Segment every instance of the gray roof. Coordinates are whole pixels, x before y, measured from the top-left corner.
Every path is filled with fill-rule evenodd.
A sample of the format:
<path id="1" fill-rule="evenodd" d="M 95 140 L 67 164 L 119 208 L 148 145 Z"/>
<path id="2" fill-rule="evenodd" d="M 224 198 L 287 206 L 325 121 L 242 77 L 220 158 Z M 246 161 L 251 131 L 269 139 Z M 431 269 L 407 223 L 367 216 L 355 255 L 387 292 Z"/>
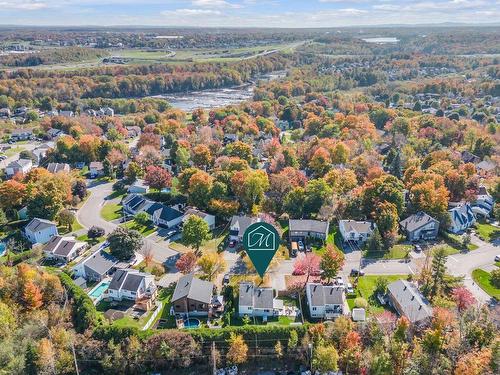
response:
<path id="1" fill-rule="evenodd" d="M 186 297 L 193 300 L 200 302 L 209 304 L 211 302 L 212 298 L 214 284 L 213 283 L 196 278 L 193 274 L 188 274 L 180 278 L 177 283 L 173 294 L 172 301 L 173 302 Z"/>
<path id="2" fill-rule="evenodd" d="M 77 242 L 74 237 L 63 237 L 58 235 L 51 238 L 42 251 L 66 257 L 76 248 L 80 247 L 85 243 L 81 242 Z"/>
<path id="3" fill-rule="evenodd" d="M 343 226 L 346 232 L 349 232 L 354 231 L 360 233 L 371 233 L 374 229 L 375 228 L 375 224 L 371 222 L 367 221 L 344 220 L 340 220 L 338 224 Z"/>
<path id="4" fill-rule="evenodd" d="M 231 229 L 234 225 L 238 227 L 238 235 L 242 236 L 246 229 L 252 224 L 261 221 L 259 220 L 261 219 L 252 217 L 244 216 L 233 216 L 231 220 L 230 227 Z"/>
<path id="5" fill-rule="evenodd" d="M 412 215 L 405 219 L 400 222 L 401 227 L 405 229 L 407 231 L 412 232 L 418 229 L 431 222 L 437 222 L 437 220 L 433 218 L 429 215 L 424 212 L 421 211 L 417 213 Z"/>
<path id="6" fill-rule="evenodd" d="M 136 292 L 137 291 L 143 279 L 150 275 L 140 272 L 133 269 L 120 269 L 115 272 L 108 288 L 115 290 L 119 290 L 119 289 Z"/>
<path id="7" fill-rule="evenodd" d="M 105 167 L 103 167 L 103 163 L 101 162 L 95 161 L 90 163 L 89 168 L 94 169 L 101 170 Z"/>
<path id="8" fill-rule="evenodd" d="M 343 296 L 344 292 L 344 288 L 340 286 L 328 286 L 317 283 L 308 283 L 306 287 L 310 292 L 311 298 L 310 302 L 312 306 L 338 305 L 342 305 L 344 303 Z"/>
<path id="9" fill-rule="evenodd" d="M 274 299 L 274 290 L 271 288 L 263 288 L 255 287 L 253 283 L 247 282 L 242 282 L 239 286 L 239 306 L 252 306 L 253 308 L 266 309 L 272 309 L 274 305 L 273 303 Z"/>
<path id="10" fill-rule="evenodd" d="M 388 285 L 388 292 L 392 297 L 392 298 L 398 302 L 399 306 L 394 306 L 399 310 L 399 307 L 401 311 L 398 311 L 400 314 L 405 316 L 413 323 L 415 323 L 430 318 L 432 315 L 432 309 L 429 303 L 422 295 L 415 285 L 405 280 L 398 280 Z"/>
<path id="11" fill-rule="evenodd" d="M 98 250 L 83 261 L 84 263 L 84 267 L 87 268 L 100 275 L 106 274 L 114 265 L 118 263 L 117 259 L 108 253 L 102 250 Z"/>
<path id="12" fill-rule="evenodd" d="M 485 160 L 482 161 L 475 166 L 479 169 L 481 169 L 486 171 L 490 171 L 494 169 L 495 169 L 495 164 L 492 162 Z"/>
<path id="13" fill-rule="evenodd" d="M 328 232 L 329 225 L 328 221 L 310 220 L 311 219 L 305 220 L 297 220 L 289 219 L 289 230 L 292 232 L 296 231 L 303 232 L 314 232 L 327 234 Z"/>
<path id="14" fill-rule="evenodd" d="M 70 168 L 68 164 L 66 163 L 49 163 L 47 167 L 47 170 L 52 173 L 56 173 L 62 171 L 69 171 Z"/>
<path id="15" fill-rule="evenodd" d="M 52 227 L 56 227 L 56 224 L 48 220 L 37 218 L 32 219 L 30 222 L 26 227 L 25 230 L 29 230 L 33 232 L 37 231 L 41 231 L 48 228 Z"/>
<path id="16" fill-rule="evenodd" d="M 32 161 L 29 159 L 19 159 L 15 161 L 12 161 L 8 166 L 8 167 L 15 168 L 20 167 L 27 166 L 32 164 Z"/>

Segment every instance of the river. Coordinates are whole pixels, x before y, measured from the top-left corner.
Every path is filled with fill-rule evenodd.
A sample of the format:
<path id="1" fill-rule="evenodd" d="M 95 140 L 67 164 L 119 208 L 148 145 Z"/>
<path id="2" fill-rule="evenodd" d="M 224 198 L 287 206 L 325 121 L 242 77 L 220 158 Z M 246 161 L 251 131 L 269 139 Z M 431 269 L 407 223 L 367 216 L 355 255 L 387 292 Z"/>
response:
<path id="1" fill-rule="evenodd" d="M 248 100 L 252 98 L 254 89 L 258 81 L 269 81 L 285 77 L 287 71 L 277 71 L 261 75 L 257 77 L 253 81 L 243 85 L 234 87 L 196 91 L 192 91 L 185 93 L 179 93 L 154 96 L 168 100 L 172 107 L 180 109 L 184 111 L 189 112 L 197 108 L 211 109 L 239 103 Z"/>

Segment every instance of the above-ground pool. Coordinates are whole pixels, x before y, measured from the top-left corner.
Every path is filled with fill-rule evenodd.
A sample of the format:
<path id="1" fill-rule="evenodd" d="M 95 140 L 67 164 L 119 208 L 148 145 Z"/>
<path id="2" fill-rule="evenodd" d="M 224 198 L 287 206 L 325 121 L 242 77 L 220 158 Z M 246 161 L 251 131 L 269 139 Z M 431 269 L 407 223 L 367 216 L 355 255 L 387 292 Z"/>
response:
<path id="1" fill-rule="evenodd" d="M 92 289 L 89 293 L 89 295 L 93 300 L 100 301 L 104 293 L 108 288 L 111 282 L 107 281 L 102 281 L 102 282 Z"/>
<path id="2" fill-rule="evenodd" d="M 6 252 L 6 247 L 5 243 L 1 242 L 0 243 L 0 256 L 3 256 Z"/>
<path id="3" fill-rule="evenodd" d="M 184 319 L 184 327 L 187 328 L 198 328 L 200 325 L 200 320 L 195 318 Z"/>

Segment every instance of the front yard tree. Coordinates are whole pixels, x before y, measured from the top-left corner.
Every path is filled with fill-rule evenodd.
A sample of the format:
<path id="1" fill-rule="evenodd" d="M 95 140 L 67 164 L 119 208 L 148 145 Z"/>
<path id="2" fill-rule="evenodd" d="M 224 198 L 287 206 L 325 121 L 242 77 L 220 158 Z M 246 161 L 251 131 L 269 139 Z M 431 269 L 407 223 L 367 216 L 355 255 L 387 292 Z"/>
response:
<path id="1" fill-rule="evenodd" d="M 232 332 L 231 331 L 230 337 L 228 341 L 229 345 L 229 350 L 227 355 L 227 359 L 230 364 L 238 365 L 243 363 L 247 361 L 248 346 L 244 340 L 243 335 L 238 335 Z"/>
<path id="2" fill-rule="evenodd" d="M 226 267 L 226 263 L 222 255 L 215 252 L 208 252 L 199 259 L 197 263 L 201 271 L 207 280 L 212 280 L 219 274 L 225 271 Z"/>
<path id="3" fill-rule="evenodd" d="M 182 254 L 177 261 L 175 265 L 178 270 L 183 274 L 188 274 L 193 272 L 196 266 L 197 261 L 197 257 L 195 253 L 193 252 L 188 252 L 183 254 Z"/>
<path id="4" fill-rule="evenodd" d="M 145 177 L 144 179 L 146 184 L 150 187 L 154 189 L 160 190 L 171 186 L 172 178 L 171 174 L 163 167 L 155 166 L 147 166 L 146 171 Z"/>
<path id="5" fill-rule="evenodd" d="M 432 285 L 430 290 L 430 294 L 431 298 L 441 294 L 443 288 L 444 280 L 446 272 L 446 260 L 447 256 L 445 247 L 442 246 L 435 249 L 434 252 L 432 261 L 431 272 Z"/>
<path id="6" fill-rule="evenodd" d="M 320 268 L 322 272 L 321 278 L 326 280 L 328 284 L 332 279 L 336 277 L 338 273 L 342 268 L 344 264 L 345 259 L 344 254 L 339 251 L 332 245 L 327 245 L 325 253 L 322 256 L 320 263 Z"/>
<path id="7" fill-rule="evenodd" d="M 337 351 L 333 345 L 329 345 L 325 346 L 321 345 L 315 349 L 313 353 L 312 363 L 312 367 L 319 372 L 324 373 L 338 370 L 338 360 L 339 356 Z"/>
<path id="8" fill-rule="evenodd" d="M 145 226 L 149 226 L 150 222 L 150 220 L 148 214 L 145 212 L 138 212 L 134 217 L 134 223 L 135 221 L 138 225 Z"/>
<path id="9" fill-rule="evenodd" d="M 378 228 L 375 228 L 371 236 L 367 242 L 366 247 L 367 251 L 370 252 L 380 252 L 384 251 L 384 244 Z"/>
<path id="10" fill-rule="evenodd" d="M 199 252 L 199 248 L 203 243 L 211 238 L 209 225 L 200 217 L 195 215 L 190 215 L 185 222 L 182 229 L 182 239 L 185 244 L 194 248 L 197 254 Z"/>
<path id="11" fill-rule="evenodd" d="M 130 230 L 126 228 L 118 227 L 109 235 L 108 240 L 111 254 L 120 260 L 126 261 L 131 259 L 134 255 L 134 253 L 140 250 L 143 244 L 143 239 L 140 233 L 134 230 Z"/>
<path id="12" fill-rule="evenodd" d="M 72 225 L 75 219 L 75 214 L 71 211 L 67 209 L 64 209 L 59 213 L 58 218 L 59 224 L 62 226 L 66 226 L 69 232 L 72 230 Z"/>

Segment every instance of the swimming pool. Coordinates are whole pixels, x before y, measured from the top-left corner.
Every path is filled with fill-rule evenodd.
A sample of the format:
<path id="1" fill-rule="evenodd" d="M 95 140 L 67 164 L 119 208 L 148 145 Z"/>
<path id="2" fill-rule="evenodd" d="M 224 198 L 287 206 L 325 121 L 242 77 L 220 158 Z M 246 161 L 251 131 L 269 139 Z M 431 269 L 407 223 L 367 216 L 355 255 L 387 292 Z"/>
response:
<path id="1" fill-rule="evenodd" d="M 1 242 L 0 243 L 0 256 L 3 256 L 6 252 L 6 247 L 5 243 Z"/>
<path id="2" fill-rule="evenodd" d="M 200 320 L 195 318 L 184 319 L 184 327 L 189 329 L 190 328 L 198 328 L 200 325 Z"/>
<path id="3" fill-rule="evenodd" d="M 108 281 L 102 281 L 102 282 L 92 289 L 89 293 L 89 295 L 92 299 L 99 300 L 103 297 L 102 296 L 104 293 L 108 288 L 110 284 L 110 282 Z"/>

